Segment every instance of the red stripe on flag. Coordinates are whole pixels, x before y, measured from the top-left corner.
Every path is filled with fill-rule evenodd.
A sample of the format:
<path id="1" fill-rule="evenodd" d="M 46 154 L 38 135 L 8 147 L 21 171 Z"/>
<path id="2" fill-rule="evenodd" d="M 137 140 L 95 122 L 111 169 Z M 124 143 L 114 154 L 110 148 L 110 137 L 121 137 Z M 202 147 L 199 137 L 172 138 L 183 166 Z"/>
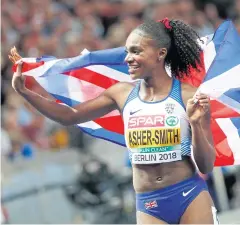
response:
<path id="1" fill-rule="evenodd" d="M 181 82 L 187 83 L 193 86 L 198 87 L 199 87 L 203 80 L 206 74 L 204 62 L 204 54 L 202 51 L 200 55 L 201 64 L 198 64 L 198 68 L 196 69 L 195 69 L 191 67 L 189 68 L 189 72 L 190 76 L 187 76 L 183 74 L 183 78 L 180 79 Z"/>
<path id="2" fill-rule="evenodd" d="M 26 72 L 33 69 L 37 68 L 43 65 L 44 63 L 44 61 L 40 61 L 42 62 L 33 63 L 27 62 L 29 63 L 23 62 L 22 67 L 22 72 Z M 14 64 L 12 67 L 13 72 L 16 72 L 17 68 L 17 64 Z"/>
<path id="3" fill-rule="evenodd" d="M 95 122 L 99 125 L 105 129 L 113 132 L 118 133 L 123 135 L 124 133 L 124 127 L 122 119 L 123 118 L 119 115 L 120 116 L 113 116 L 104 118 L 100 118 L 93 121 Z"/>
<path id="4" fill-rule="evenodd" d="M 224 133 L 216 121 L 217 120 L 212 119 L 211 126 L 216 152 L 216 157 L 215 166 L 233 165 L 234 163 L 234 157 L 230 147 L 229 146 L 226 135 Z"/>
<path id="5" fill-rule="evenodd" d="M 81 80 L 83 80 L 101 87 L 106 89 L 113 85 L 114 84 L 120 82 L 118 81 L 113 79 L 105 76 L 101 74 L 90 70 L 85 68 L 80 68 L 82 69 L 78 69 L 63 73 L 66 75 L 75 77 Z"/>
<path id="6" fill-rule="evenodd" d="M 212 118 L 228 118 L 239 117 L 240 115 L 240 114 L 230 108 L 227 107 L 223 104 L 215 100 L 211 100 L 211 114 Z"/>

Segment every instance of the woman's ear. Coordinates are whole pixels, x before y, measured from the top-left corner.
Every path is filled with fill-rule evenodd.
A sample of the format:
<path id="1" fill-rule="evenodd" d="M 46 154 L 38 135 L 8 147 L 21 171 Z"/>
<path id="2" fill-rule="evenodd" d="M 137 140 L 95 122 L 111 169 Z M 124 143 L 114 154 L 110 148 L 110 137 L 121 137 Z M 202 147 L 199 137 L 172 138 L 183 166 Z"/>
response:
<path id="1" fill-rule="evenodd" d="M 159 50 L 158 57 L 159 61 L 160 61 L 166 57 L 167 53 L 167 49 L 165 48 L 160 48 Z"/>

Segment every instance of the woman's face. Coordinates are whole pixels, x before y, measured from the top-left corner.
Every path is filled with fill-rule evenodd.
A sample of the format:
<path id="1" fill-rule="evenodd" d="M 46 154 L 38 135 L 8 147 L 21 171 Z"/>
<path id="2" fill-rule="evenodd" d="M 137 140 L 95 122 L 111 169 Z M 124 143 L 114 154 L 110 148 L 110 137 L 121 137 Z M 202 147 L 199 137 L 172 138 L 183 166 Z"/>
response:
<path id="1" fill-rule="evenodd" d="M 136 32 L 132 32 L 127 39 L 126 44 L 126 49 L 127 55 L 125 59 L 129 67 L 128 71 L 132 79 L 143 79 L 151 76 L 156 69 L 158 68 L 161 49 L 156 47 L 155 41 L 154 40 L 147 37 L 144 37 L 140 35 Z"/>

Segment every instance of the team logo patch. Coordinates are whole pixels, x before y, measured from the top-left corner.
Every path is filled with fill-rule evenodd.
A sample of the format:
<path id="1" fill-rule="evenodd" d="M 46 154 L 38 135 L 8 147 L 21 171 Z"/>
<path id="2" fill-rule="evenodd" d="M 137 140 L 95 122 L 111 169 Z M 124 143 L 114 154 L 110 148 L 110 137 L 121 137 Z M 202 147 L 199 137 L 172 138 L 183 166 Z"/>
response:
<path id="1" fill-rule="evenodd" d="M 150 209 L 158 207 L 157 201 L 155 200 L 151 201 L 149 201 L 144 203 L 144 205 L 146 209 Z"/>
<path id="2" fill-rule="evenodd" d="M 172 114 L 173 113 L 175 108 L 175 104 L 171 103 L 166 103 L 165 105 L 165 109 L 168 114 Z"/>
<path id="3" fill-rule="evenodd" d="M 167 125 L 172 126 L 176 126 L 178 124 L 179 120 L 177 117 L 173 116 L 169 116 L 166 120 Z"/>

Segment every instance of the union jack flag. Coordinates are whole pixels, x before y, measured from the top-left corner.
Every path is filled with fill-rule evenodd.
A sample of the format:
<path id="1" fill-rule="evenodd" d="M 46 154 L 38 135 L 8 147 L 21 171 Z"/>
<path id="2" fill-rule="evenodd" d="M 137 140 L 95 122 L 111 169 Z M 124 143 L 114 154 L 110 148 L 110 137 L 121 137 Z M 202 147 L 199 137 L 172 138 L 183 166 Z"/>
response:
<path id="1" fill-rule="evenodd" d="M 223 166 L 236 164 L 240 164 L 240 44 L 240 38 L 232 22 L 228 20 L 223 22 L 213 35 L 203 38 L 202 53 L 203 64 L 199 67 L 199 71 L 192 70 L 192 76 L 181 80 L 199 88 L 198 90 L 209 95 L 211 99 L 212 120 L 211 124 L 216 152 L 217 156 L 215 166 Z M 55 57 L 25 58 L 22 71 L 24 75 L 31 76 L 52 96 L 60 103 L 64 103 L 70 106 L 75 105 L 96 97 L 107 88 L 120 81 L 131 82 L 130 76 L 128 74 L 128 66 L 123 62 L 126 55 L 124 46 L 117 48 L 92 52 L 88 52 L 76 57 L 63 59 L 56 59 Z M 123 146 L 125 146 L 123 122 L 118 111 L 114 111 L 96 120 L 77 125 L 85 132 L 95 137 L 107 140 Z M 16 64 L 13 69 L 16 70 Z"/>
<path id="2" fill-rule="evenodd" d="M 152 200 L 154 201 L 145 202 L 144 205 L 146 209 L 150 209 L 158 207 L 158 205 L 156 200 Z"/>

